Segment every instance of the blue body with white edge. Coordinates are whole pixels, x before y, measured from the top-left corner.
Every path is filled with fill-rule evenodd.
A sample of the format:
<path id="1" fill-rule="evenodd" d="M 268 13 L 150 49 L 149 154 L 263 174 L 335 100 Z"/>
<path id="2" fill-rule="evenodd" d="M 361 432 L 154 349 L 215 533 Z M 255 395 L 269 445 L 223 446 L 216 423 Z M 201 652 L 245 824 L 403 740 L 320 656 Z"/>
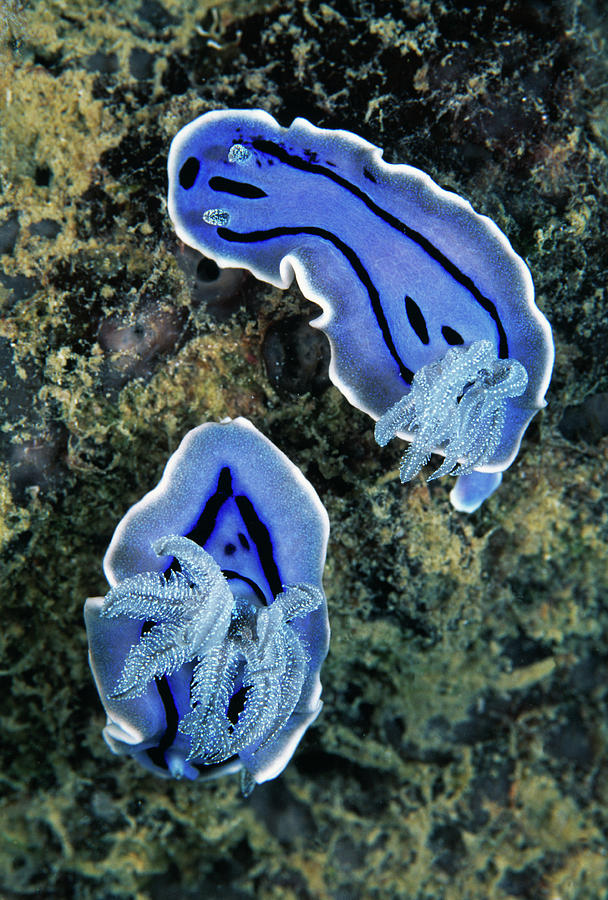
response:
<path id="1" fill-rule="evenodd" d="M 300 117 L 284 129 L 267 112 L 225 110 L 206 113 L 182 129 L 173 140 L 169 157 L 169 212 L 179 238 L 225 266 L 245 267 L 261 279 L 285 289 L 295 276 L 305 296 L 320 305 L 323 313 L 312 324 L 326 331 L 332 347 L 331 378 L 352 404 L 377 419 L 410 390 L 414 374 L 455 348 L 483 340 L 491 341 L 498 359 L 518 360 L 529 377 L 524 394 L 509 399 L 500 441 L 489 460 L 475 469 L 492 473 L 504 470 L 513 461 L 529 421 L 543 405 L 552 370 L 554 352 L 550 326 L 535 304 L 531 272 L 493 221 L 476 213 L 466 200 L 437 186 L 426 173 L 407 165 L 391 165 L 382 160 L 382 150 L 350 132 L 317 128 Z M 412 439 L 407 430 L 399 436 Z"/>
<path id="2" fill-rule="evenodd" d="M 142 573 L 165 572 L 171 566 L 173 557 L 158 557 L 151 546 L 166 535 L 184 535 L 204 549 L 218 564 L 239 604 L 246 602 L 255 610 L 269 609 L 285 585 L 304 583 L 322 592 L 322 577 L 329 527 L 327 514 L 313 488 L 295 465 L 244 418 L 220 424 L 205 424 L 189 432 L 168 462 L 160 483 L 129 510 L 116 529 L 104 560 L 104 570 L 111 589 Z M 281 732 L 258 753 L 248 753 L 248 749 L 214 766 L 191 758 L 190 738 L 179 726 L 191 709 L 193 663 L 149 683 L 139 696 L 126 699 L 114 695 L 130 649 L 139 642 L 151 622 L 126 617 L 106 618 L 103 598 L 90 598 L 84 606 L 91 666 L 107 716 L 104 737 L 114 753 L 130 755 L 159 775 L 179 777 L 208 777 L 245 768 L 255 783 L 275 777 L 284 768 L 303 734 L 321 710 L 320 668 L 328 649 L 329 629 L 325 597 L 317 608 L 290 623 L 307 663 L 298 702 Z"/>

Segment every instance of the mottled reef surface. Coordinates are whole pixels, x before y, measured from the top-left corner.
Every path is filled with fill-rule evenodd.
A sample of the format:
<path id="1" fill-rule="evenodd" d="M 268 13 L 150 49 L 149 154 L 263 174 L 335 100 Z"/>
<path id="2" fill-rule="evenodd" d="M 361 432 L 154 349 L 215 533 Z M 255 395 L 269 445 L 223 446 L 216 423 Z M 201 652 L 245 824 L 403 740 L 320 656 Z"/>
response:
<path id="1" fill-rule="evenodd" d="M 3 897 L 154 898 L 336 898 L 594 900 L 608 895 L 608 607 L 608 398 L 606 21 L 602 3 L 345 0 L 208 4 L 191 0 L 130 0 L 99 4 L 85 0 L 0 2 L 0 398 L 2 570 L 0 800 L 0 892 Z M 415 164 L 497 221 L 532 268 L 540 307 L 553 323 L 558 356 L 547 409 L 535 419 L 499 492 L 471 518 L 456 513 L 448 502 L 449 483 L 398 483 L 398 447 L 376 448 L 370 419 L 354 410 L 327 380 L 327 340 L 306 324 L 315 311 L 294 286 L 285 294 L 237 273 L 221 273 L 177 242 L 165 209 L 167 149 L 176 130 L 209 108 L 264 107 L 285 124 L 302 114 L 321 126 L 348 128 L 384 147 L 387 160 Z M 326 578 L 333 643 L 323 673 L 325 709 L 281 777 L 242 799 L 236 778 L 201 784 L 163 782 L 109 753 L 99 734 L 105 719 L 88 668 L 81 606 L 86 596 L 106 592 L 100 563 L 113 529 L 129 505 L 156 483 L 167 458 L 187 430 L 201 421 L 245 414 L 302 468 L 328 507 L 332 524 Z"/>

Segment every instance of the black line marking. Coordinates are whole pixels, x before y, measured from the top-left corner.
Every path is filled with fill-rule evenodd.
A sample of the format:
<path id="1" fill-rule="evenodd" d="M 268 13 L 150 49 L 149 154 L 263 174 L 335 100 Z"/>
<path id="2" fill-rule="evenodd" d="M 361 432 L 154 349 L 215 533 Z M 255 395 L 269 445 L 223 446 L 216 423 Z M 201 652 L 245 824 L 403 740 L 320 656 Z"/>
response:
<path id="1" fill-rule="evenodd" d="M 274 557 L 272 543 L 268 529 L 260 520 L 249 498 L 243 495 L 234 498 L 244 523 L 254 543 L 263 570 L 274 597 L 282 590 L 282 584 Z M 230 468 L 226 466 L 220 470 L 216 492 L 208 499 L 195 527 L 185 536 L 204 547 L 216 525 L 217 517 L 224 503 L 234 495 Z M 229 570 L 223 573 L 228 577 L 240 578 L 250 584 L 266 605 L 266 599 L 254 582 L 241 574 Z M 249 548 L 247 537 L 239 532 L 239 541 L 243 547 Z M 169 569 L 179 569 L 178 562 L 174 559 Z"/>
<path id="2" fill-rule="evenodd" d="M 235 501 L 244 523 L 256 547 L 261 565 L 274 597 L 282 591 L 282 585 L 273 552 L 272 543 L 268 529 L 260 520 L 250 500 L 245 496 L 236 496 Z M 226 466 L 220 470 L 216 491 L 208 500 L 195 526 L 186 536 L 203 547 L 214 530 L 219 512 L 226 501 L 234 495 L 230 468 Z M 178 730 L 179 718 L 177 708 L 166 675 L 154 680 L 165 711 L 166 728 L 156 747 L 148 748 L 146 752 L 153 765 L 165 770 L 169 768 L 164 754 L 174 741 Z M 231 570 L 224 570 L 224 576 L 229 579 L 239 579 L 250 585 L 263 605 L 267 606 L 267 600 L 259 585 L 247 577 Z M 147 620 L 142 627 L 142 635 L 151 629 L 155 623 Z M 167 570 L 179 570 L 178 560 L 173 559 Z M 243 545 L 243 539 L 248 546 L 247 538 L 239 532 L 239 541 Z"/>
<path id="3" fill-rule="evenodd" d="M 441 331 L 443 336 L 447 343 L 453 346 L 462 345 L 464 341 L 463 337 L 454 329 L 449 326 L 442 326 Z"/>
<path id="4" fill-rule="evenodd" d="M 223 574 L 227 580 L 239 580 L 248 584 L 254 591 L 256 595 L 264 607 L 268 605 L 267 599 L 260 587 L 255 581 L 240 573 L 238 573 L 232 570 L 222 570 Z"/>
<path id="5" fill-rule="evenodd" d="M 234 497 L 244 523 L 255 545 L 262 568 L 274 596 L 282 590 L 282 584 L 274 557 L 271 539 L 267 528 L 260 520 L 249 498 L 243 495 Z M 216 491 L 208 500 L 195 526 L 186 536 L 203 547 L 213 533 L 219 512 L 226 501 L 234 496 L 231 469 L 226 465 L 220 471 Z M 232 577 L 239 577 L 253 585 L 245 576 L 240 576 L 235 573 Z M 249 547 L 248 539 L 243 535 L 244 542 Z M 176 563 L 175 559 L 169 568 L 173 568 Z M 239 532 L 239 542 L 244 545 Z"/>
<path id="6" fill-rule="evenodd" d="M 298 227 L 282 227 L 260 231 L 239 233 L 220 226 L 217 230 L 218 236 L 227 241 L 238 243 L 253 243 L 288 235 L 309 234 L 323 238 L 333 244 L 346 258 L 367 291 L 373 311 L 381 331 L 386 346 L 397 365 L 401 376 L 408 385 L 412 383 L 413 373 L 402 361 L 395 346 L 383 309 L 378 291 L 361 261 L 352 248 L 331 232 L 321 228 L 304 226 Z"/>
<path id="7" fill-rule="evenodd" d="M 179 719 L 176 705 L 166 676 L 155 679 L 157 689 L 165 710 L 166 724 L 166 728 L 159 742 L 155 747 L 149 748 L 146 752 L 151 761 L 160 768 L 168 769 L 168 765 L 165 757 L 165 752 L 173 743 L 177 734 Z"/>
<path id="8" fill-rule="evenodd" d="M 185 189 L 189 189 L 194 185 L 200 169 L 200 161 L 195 157 L 189 157 L 181 167 L 178 176 L 180 185 Z"/>
<path id="9" fill-rule="evenodd" d="M 215 493 L 208 499 L 202 512 L 197 522 L 191 531 L 185 536 L 204 547 L 214 530 L 219 512 L 226 501 L 233 496 L 232 477 L 230 468 L 226 466 L 221 469 Z"/>
<path id="10" fill-rule="evenodd" d="M 155 677 L 155 682 L 165 713 L 166 727 L 157 745 L 146 750 L 147 755 L 153 764 L 162 769 L 167 770 L 168 766 L 165 756 L 166 751 L 174 741 L 177 733 L 179 719 L 176 705 L 166 676 Z M 141 636 L 149 632 L 155 623 L 151 621 L 145 621 L 142 627 Z"/>
<path id="11" fill-rule="evenodd" d="M 249 533 L 256 547 L 262 568 L 274 597 L 282 591 L 282 583 L 274 556 L 271 538 L 268 530 L 259 517 L 248 497 L 241 495 L 235 497 L 237 506 Z"/>
<path id="12" fill-rule="evenodd" d="M 285 164 L 297 169 L 321 175 L 328 178 L 347 190 L 363 202 L 371 212 L 411 240 L 440 265 L 456 281 L 468 290 L 474 298 L 491 317 L 497 328 L 499 343 L 499 357 L 508 358 L 508 346 L 507 337 L 495 304 L 479 290 L 471 278 L 463 272 L 441 251 L 419 232 L 411 228 L 392 214 L 375 203 L 365 192 L 342 176 L 316 163 L 309 162 L 289 152 L 282 146 L 270 140 L 257 138 L 252 141 L 252 147 L 257 151 L 276 158 Z"/>
<path id="13" fill-rule="evenodd" d="M 366 179 L 375 184 L 377 183 L 377 179 L 376 178 L 370 170 L 366 167 L 364 167 L 363 170 L 363 174 Z"/>
<path id="14" fill-rule="evenodd" d="M 260 199 L 268 196 L 265 191 L 254 185 L 244 182 L 240 182 L 220 176 L 214 176 L 209 179 L 208 185 L 211 189 L 218 192 L 222 192 L 248 199 Z"/>
<path id="15" fill-rule="evenodd" d="M 409 295 L 405 295 L 405 308 L 406 314 L 411 326 L 421 342 L 425 345 L 429 345 L 429 335 L 428 330 L 424 316 L 418 304 Z"/>

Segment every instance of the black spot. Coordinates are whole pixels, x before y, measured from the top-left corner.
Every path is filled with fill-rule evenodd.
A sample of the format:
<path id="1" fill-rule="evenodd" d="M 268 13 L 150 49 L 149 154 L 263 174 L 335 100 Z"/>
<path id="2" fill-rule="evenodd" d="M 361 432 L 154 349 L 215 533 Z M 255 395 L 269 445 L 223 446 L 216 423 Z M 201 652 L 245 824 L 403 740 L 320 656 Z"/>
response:
<path id="1" fill-rule="evenodd" d="M 442 326 L 441 331 L 443 336 L 447 343 L 453 346 L 458 345 L 462 345 L 464 342 L 464 340 L 460 334 L 449 326 Z"/>
<path id="2" fill-rule="evenodd" d="M 249 542 L 244 534 L 240 533 L 238 533 L 238 538 L 241 545 L 243 549 L 248 550 L 250 549 L 250 545 Z"/>
<path id="3" fill-rule="evenodd" d="M 364 177 L 373 183 L 377 183 L 377 180 L 373 174 L 365 167 L 364 167 L 363 171 Z"/>
<path id="4" fill-rule="evenodd" d="M 239 715 L 244 710 L 246 695 L 249 688 L 241 687 L 231 698 L 226 713 L 227 717 L 232 724 L 236 725 Z"/>
<path id="5" fill-rule="evenodd" d="M 129 70 L 131 75 L 138 80 L 146 80 L 152 78 L 154 74 L 154 56 L 142 48 L 136 47 L 132 49 L 129 58 Z"/>
<path id="6" fill-rule="evenodd" d="M 233 543 L 229 543 L 225 545 L 224 550 L 225 554 L 229 556 L 233 555 L 236 551 L 236 547 Z"/>
<path id="7" fill-rule="evenodd" d="M 207 283 L 216 281 L 218 279 L 220 272 L 218 265 L 214 260 L 203 256 L 198 263 L 196 270 L 196 276 L 199 281 Z"/>
<path id="8" fill-rule="evenodd" d="M 162 76 L 161 81 L 163 88 L 171 95 L 176 96 L 184 94 L 190 88 L 190 71 L 188 67 L 185 68 L 174 56 L 173 64 L 168 66 L 165 70 Z"/>
<path id="9" fill-rule="evenodd" d="M 46 165 L 41 165 L 36 168 L 34 178 L 37 186 L 45 187 L 49 185 L 52 177 L 52 172 L 50 168 Z"/>
<path id="10" fill-rule="evenodd" d="M 515 870 L 507 868 L 499 883 L 499 888 L 503 891 L 510 897 L 522 898 L 522 900 L 531 900 L 542 895 L 542 888 L 543 878 L 534 865 L 530 865 L 520 870 Z"/>
<path id="11" fill-rule="evenodd" d="M 454 875 L 463 864 L 466 853 L 466 846 L 462 837 L 460 828 L 456 822 L 448 822 L 441 824 L 437 824 L 433 829 L 428 840 L 428 845 L 434 855 L 433 864 L 444 871 L 449 875 Z"/>
<path id="12" fill-rule="evenodd" d="M 410 296 L 406 295 L 405 300 L 405 308 L 408 319 L 413 329 L 420 340 L 425 345 L 429 344 L 429 335 L 425 320 L 421 310 L 417 304 Z"/>
<path id="13" fill-rule="evenodd" d="M 200 161 L 194 157 L 189 157 L 180 169 L 179 176 L 180 185 L 185 189 L 190 189 L 194 184 L 200 168 Z"/>

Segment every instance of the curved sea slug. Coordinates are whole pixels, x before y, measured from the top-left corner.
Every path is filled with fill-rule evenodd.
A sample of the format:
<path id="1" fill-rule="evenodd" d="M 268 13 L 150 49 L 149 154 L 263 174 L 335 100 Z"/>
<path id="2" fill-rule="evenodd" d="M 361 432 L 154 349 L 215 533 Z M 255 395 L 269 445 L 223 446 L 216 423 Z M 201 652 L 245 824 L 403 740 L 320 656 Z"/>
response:
<path id="1" fill-rule="evenodd" d="M 106 597 L 91 598 L 84 604 L 91 667 L 108 718 L 103 735 L 113 752 L 130 755 L 159 775 L 194 778 L 241 770 L 245 794 L 256 784 L 275 777 L 284 769 L 304 732 L 321 710 L 320 669 L 330 642 L 327 608 L 321 582 L 329 528 L 326 510 L 301 472 L 245 419 L 202 425 L 188 433 L 168 462 L 159 484 L 129 510 L 116 529 L 103 563 L 110 590 Z"/>
<path id="2" fill-rule="evenodd" d="M 168 160 L 169 182 L 168 209 L 179 237 L 223 266 L 244 267 L 261 279 L 286 289 L 295 276 L 304 295 L 323 309 L 313 324 L 327 333 L 332 350 L 330 377 L 351 403 L 377 420 L 389 414 L 379 427 L 381 443 L 395 434 L 418 445 L 404 469 L 410 478 L 418 469 L 410 464 L 415 455 L 422 466 L 432 450 L 452 460 L 441 471 L 464 475 L 462 484 L 452 495 L 460 509 L 474 509 L 498 483 L 497 474 L 512 464 L 529 421 L 543 405 L 555 357 L 550 325 L 536 306 L 530 271 L 491 219 L 477 214 L 466 200 L 441 188 L 416 167 L 384 163 L 381 149 L 350 132 L 317 128 L 300 117 L 284 129 L 266 111 L 209 111 L 182 129 L 173 140 Z M 438 378 L 454 398 L 449 410 L 437 408 Z M 467 350 L 481 343 L 481 363 L 473 372 Z M 420 372 L 416 404 L 407 400 Z M 460 410 L 459 405 L 473 389 L 476 399 Z M 437 413 L 442 424 L 429 425 Z"/>

